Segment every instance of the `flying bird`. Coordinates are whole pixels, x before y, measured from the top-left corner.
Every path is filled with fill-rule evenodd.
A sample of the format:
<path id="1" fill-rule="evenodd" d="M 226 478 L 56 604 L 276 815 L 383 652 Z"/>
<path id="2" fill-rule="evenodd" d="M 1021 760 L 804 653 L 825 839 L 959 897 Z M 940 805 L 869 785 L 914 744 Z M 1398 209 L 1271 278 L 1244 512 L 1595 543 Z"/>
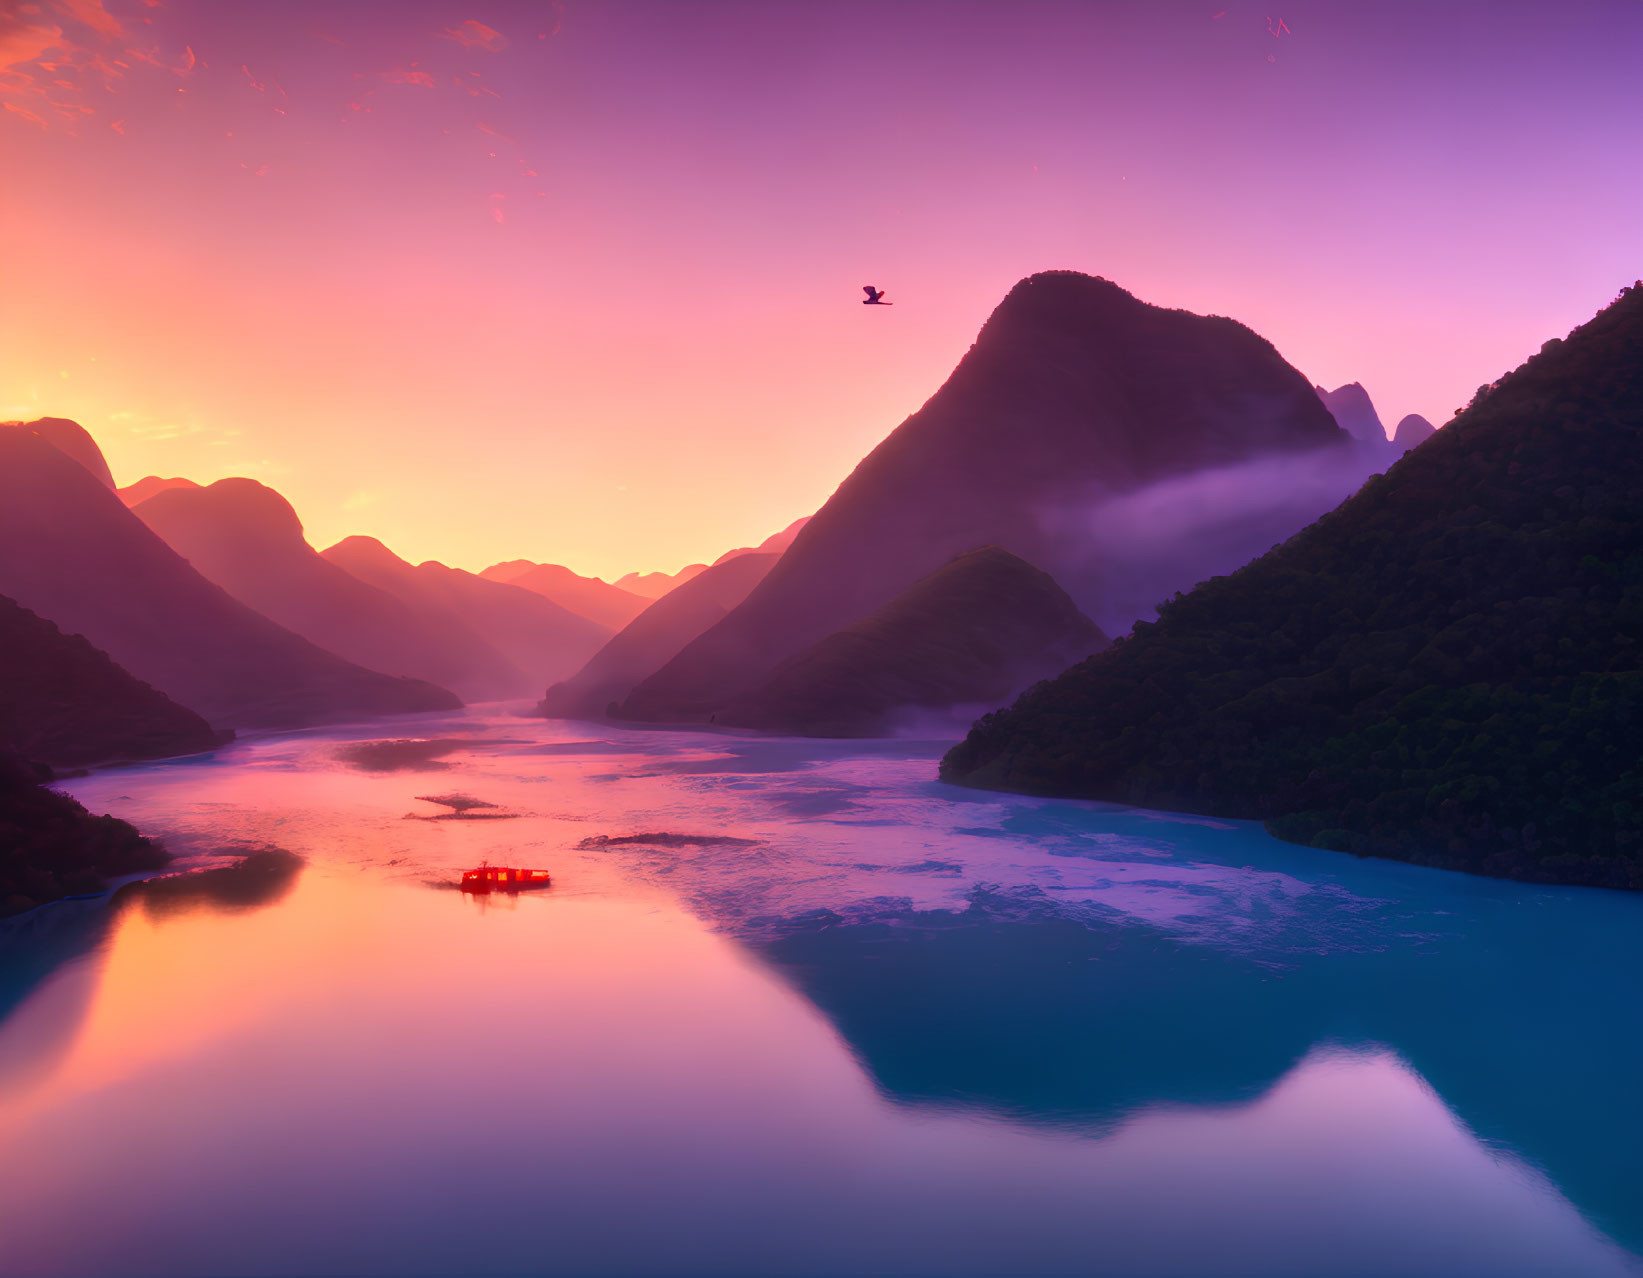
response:
<path id="1" fill-rule="evenodd" d="M 883 300 L 884 293 L 873 286 L 863 286 L 863 291 L 868 295 L 862 305 L 894 305 Z"/>

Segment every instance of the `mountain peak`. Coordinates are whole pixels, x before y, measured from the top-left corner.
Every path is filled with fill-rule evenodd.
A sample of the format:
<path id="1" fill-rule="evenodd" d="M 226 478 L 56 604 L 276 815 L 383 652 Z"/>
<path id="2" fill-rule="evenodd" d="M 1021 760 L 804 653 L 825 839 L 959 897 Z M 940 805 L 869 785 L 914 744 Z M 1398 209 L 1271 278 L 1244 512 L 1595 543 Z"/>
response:
<path id="1" fill-rule="evenodd" d="M 121 499 L 129 508 L 133 508 L 161 492 L 176 488 L 192 489 L 201 487 L 196 482 L 182 477 L 166 478 L 150 474 L 130 485 L 117 489 L 117 493 Z"/>
<path id="2" fill-rule="evenodd" d="M 110 470 L 100 449 L 90 434 L 75 421 L 54 417 L 44 417 L 28 422 L 7 422 L 2 425 L 29 432 L 39 437 L 80 464 L 106 488 L 114 491 L 115 487 Z"/>
<path id="3" fill-rule="evenodd" d="M 1281 836 L 1319 846 L 1525 879 L 1643 889 L 1643 820 L 1635 803 L 1636 717 L 1643 663 L 1635 642 L 1635 568 L 1643 548 L 1637 513 L 1643 494 L 1643 286 L 1486 387 L 1450 424 L 1335 509 L 1235 573 L 1202 582 L 1116 645 L 980 722 L 944 760 L 943 777 L 974 784 L 1272 821 Z"/>
<path id="4" fill-rule="evenodd" d="M 217 531 L 286 543 L 303 541 L 303 525 L 289 501 L 275 490 L 253 479 L 232 476 L 203 487 L 178 485 L 163 489 L 134 507 L 141 518 L 150 523 L 156 518 L 181 517 L 191 513 L 194 518 L 208 520 Z"/>
<path id="5" fill-rule="evenodd" d="M 335 560 L 348 559 L 358 563 L 374 562 L 384 564 L 394 564 L 409 567 L 408 561 L 403 560 L 376 538 L 366 535 L 352 535 L 343 539 L 321 552 L 324 557 Z"/>
<path id="6" fill-rule="evenodd" d="M 1360 442 L 1383 446 L 1387 443 L 1387 434 L 1369 395 L 1361 383 L 1355 381 L 1340 386 L 1330 392 L 1317 385 L 1314 389 L 1339 426 Z"/>
<path id="7" fill-rule="evenodd" d="M 1436 433 L 1436 429 L 1429 420 L 1418 414 L 1408 414 L 1398 422 L 1394 431 L 1393 442 L 1400 450 L 1405 451 L 1417 446 Z"/>

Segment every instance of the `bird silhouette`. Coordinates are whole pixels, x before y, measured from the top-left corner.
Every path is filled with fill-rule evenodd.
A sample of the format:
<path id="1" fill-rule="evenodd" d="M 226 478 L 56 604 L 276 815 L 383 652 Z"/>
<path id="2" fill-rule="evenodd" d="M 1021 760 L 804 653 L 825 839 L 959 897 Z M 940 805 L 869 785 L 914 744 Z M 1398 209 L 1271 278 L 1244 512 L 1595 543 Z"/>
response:
<path id="1" fill-rule="evenodd" d="M 863 286 L 863 291 L 868 295 L 862 305 L 893 305 L 893 303 L 883 301 L 884 293 L 873 286 Z"/>

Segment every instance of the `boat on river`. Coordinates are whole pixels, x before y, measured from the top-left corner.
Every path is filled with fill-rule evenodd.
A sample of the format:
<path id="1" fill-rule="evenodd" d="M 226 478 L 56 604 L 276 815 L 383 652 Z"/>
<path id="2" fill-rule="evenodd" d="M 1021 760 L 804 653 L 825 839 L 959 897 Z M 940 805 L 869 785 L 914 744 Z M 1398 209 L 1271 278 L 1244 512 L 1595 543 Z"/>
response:
<path id="1" fill-rule="evenodd" d="M 551 886 L 551 877 L 547 871 L 491 866 L 486 861 L 481 867 L 463 872 L 460 887 L 463 892 L 483 894 L 494 892 L 514 892 Z"/>

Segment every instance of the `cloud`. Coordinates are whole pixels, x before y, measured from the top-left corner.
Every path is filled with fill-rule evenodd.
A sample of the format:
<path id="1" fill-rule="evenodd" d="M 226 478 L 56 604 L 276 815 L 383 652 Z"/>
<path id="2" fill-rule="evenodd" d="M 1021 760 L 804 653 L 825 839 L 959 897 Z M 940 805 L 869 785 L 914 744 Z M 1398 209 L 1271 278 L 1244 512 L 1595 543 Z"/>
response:
<path id="1" fill-rule="evenodd" d="M 72 125 L 98 111 L 90 102 L 72 98 L 96 89 L 112 90 L 135 62 L 148 63 L 183 77 L 192 72 L 198 61 L 192 49 L 185 47 L 176 66 L 162 59 L 159 48 L 147 50 L 130 47 L 130 34 L 117 16 L 109 12 L 102 0 L 46 0 L 30 4 L 9 4 L 0 0 L 0 94 L 29 101 L 29 108 L 13 107 L 11 113 L 49 128 L 51 113 Z"/>
<path id="2" fill-rule="evenodd" d="M 101 0 L 56 0 L 57 7 L 78 21 L 110 39 L 121 39 L 126 33 L 123 25 L 106 10 Z"/>
<path id="3" fill-rule="evenodd" d="M 45 119 L 33 112 L 10 102 L 0 103 L 6 111 L 17 115 L 43 128 L 48 127 Z"/>
<path id="4" fill-rule="evenodd" d="M 1329 447 L 1305 453 L 1267 456 L 1169 478 L 1132 492 L 1116 495 L 1091 493 L 1085 500 L 1056 505 L 1039 512 L 1040 528 L 1048 539 L 1058 581 L 1108 634 L 1124 633 L 1135 619 L 1150 617 L 1153 604 L 1212 575 L 1230 573 L 1327 512 L 1356 490 L 1374 468 L 1373 457 L 1356 448 Z"/>
<path id="5" fill-rule="evenodd" d="M 431 88 L 437 87 L 433 76 L 426 71 L 418 69 L 421 64 L 414 62 L 405 68 L 395 68 L 381 73 L 383 79 L 389 83 L 412 85 Z"/>
<path id="6" fill-rule="evenodd" d="M 438 33 L 440 38 L 452 40 L 467 48 L 481 48 L 491 52 L 500 52 L 507 44 L 507 39 L 503 34 L 484 24 L 470 19 L 458 26 Z"/>
<path id="7" fill-rule="evenodd" d="M 8 68 L 32 63 L 50 50 L 63 47 L 63 33 L 61 27 L 30 23 L 16 12 L 0 8 L 0 68 Z"/>

